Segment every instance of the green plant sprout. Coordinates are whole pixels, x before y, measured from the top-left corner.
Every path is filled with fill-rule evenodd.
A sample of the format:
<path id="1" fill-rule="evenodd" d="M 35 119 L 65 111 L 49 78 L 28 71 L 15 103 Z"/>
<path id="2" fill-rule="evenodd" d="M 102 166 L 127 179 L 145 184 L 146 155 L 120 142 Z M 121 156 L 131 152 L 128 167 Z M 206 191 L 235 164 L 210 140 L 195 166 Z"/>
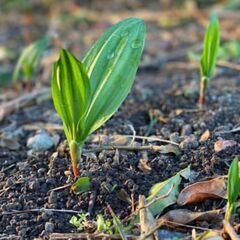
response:
<path id="1" fill-rule="evenodd" d="M 237 205 L 237 201 L 240 190 L 240 186 L 239 167 L 239 162 L 240 158 L 238 157 L 236 157 L 232 162 L 230 167 L 229 170 L 228 175 L 227 192 L 227 196 L 228 200 L 225 215 L 225 220 L 230 221 L 231 219 L 232 214 L 234 214 L 236 210 Z"/>
<path id="2" fill-rule="evenodd" d="M 88 136 L 104 124 L 117 110 L 127 96 L 132 86 L 144 47 L 145 37 L 145 24 L 143 20 L 135 18 L 129 18 L 115 25 L 106 31 L 92 47 L 85 56 L 82 63 L 75 58 L 71 53 L 64 49 L 60 51 L 60 58 L 54 65 L 53 69 L 52 86 L 52 94 L 54 105 L 63 123 L 65 134 L 69 144 L 72 165 L 74 176 L 79 176 L 78 165 L 78 161 L 81 157 L 82 148 L 85 141 Z"/>
<path id="3" fill-rule="evenodd" d="M 201 74 L 200 88 L 199 103 L 202 107 L 205 103 L 205 97 L 207 88 L 212 77 L 215 69 L 217 56 L 220 43 L 220 30 L 219 23 L 217 15 L 213 14 L 212 14 L 209 25 L 207 29 L 204 37 L 203 50 L 200 63 L 201 67 L 200 66 Z"/>
<path id="4" fill-rule="evenodd" d="M 78 216 L 72 216 L 70 220 L 69 219 L 69 223 L 76 227 L 78 231 L 83 231 L 84 229 L 85 223 L 87 222 L 87 218 L 89 214 L 87 213 L 82 213 L 78 214 Z"/>
<path id="5" fill-rule="evenodd" d="M 34 42 L 25 48 L 23 50 L 18 60 L 15 68 L 13 74 L 13 80 L 14 82 L 18 80 L 21 76 L 23 73 L 25 81 L 29 81 L 36 70 L 40 62 L 43 53 L 47 46 L 49 42 L 49 38 L 48 37 L 44 37 Z"/>

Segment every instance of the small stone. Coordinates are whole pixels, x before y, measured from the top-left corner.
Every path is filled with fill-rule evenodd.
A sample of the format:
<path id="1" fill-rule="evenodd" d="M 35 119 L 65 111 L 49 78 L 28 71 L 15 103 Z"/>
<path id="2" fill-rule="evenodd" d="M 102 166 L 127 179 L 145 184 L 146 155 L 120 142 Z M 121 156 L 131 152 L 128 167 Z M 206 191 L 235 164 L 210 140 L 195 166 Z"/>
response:
<path id="1" fill-rule="evenodd" d="M 188 136 L 192 134 L 192 126 L 189 124 L 187 124 L 182 127 L 181 135 L 184 136 Z"/>
<path id="2" fill-rule="evenodd" d="M 32 190 L 37 190 L 38 189 L 40 185 L 38 181 L 36 180 L 32 181 L 29 183 L 29 189 Z"/>
<path id="3" fill-rule="evenodd" d="M 40 132 L 34 136 L 29 138 L 27 142 L 27 147 L 31 149 L 31 150 L 38 151 L 44 151 L 49 149 L 54 146 L 54 141 L 47 132 L 43 131 Z"/>
<path id="4" fill-rule="evenodd" d="M 43 211 L 41 215 L 42 219 L 46 221 L 46 220 L 50 220 L 49 219 L 53 214 L 53 212 L 49 210 L 45 211 Z"/>
<path id="5" fill-rule="evenodd" d="M 191 135 L 187 137 L 180 143 L 180 148 L 183 149 L 196 149 L 199 145 L 199 144 L 195 135 Z"/>
<path id="6" fill-rule="evenodd" d="M 163 136 L 164 137 L 168 138 L 168 137 L 170 134 L 170 130 L 168 128 L 164 127 L 162 128 L 161 129 L 161 133 Z"/>
<path id="7" fill-rule="evenodd" d="M 21 171 L 22 171 L 26 169 L 29 165 L 27 162 L 19 162 L 18 161 L 17 166 L 20 172 Z"/>
<path id="8" fill-rule="evenodd" d="M 56 195 L 55 191 L 51 191 L 49 198 L 48 196 L 48 201 L 50 204 L 58 202 L 57 201 L 57 193 Z"/>
<path id="9" fill-rule="evenodd" d="M 37 172 L 38 174 L 42 174 L 47 170 L 44 168 L 39 168 Z"/>
<path id="10" fill-rule="evenodd" d="M 50 222 L 46 222 L 45 225 L 45 231 L 49 233 L 52 233 L 54 229 L 54 224 Z"/>

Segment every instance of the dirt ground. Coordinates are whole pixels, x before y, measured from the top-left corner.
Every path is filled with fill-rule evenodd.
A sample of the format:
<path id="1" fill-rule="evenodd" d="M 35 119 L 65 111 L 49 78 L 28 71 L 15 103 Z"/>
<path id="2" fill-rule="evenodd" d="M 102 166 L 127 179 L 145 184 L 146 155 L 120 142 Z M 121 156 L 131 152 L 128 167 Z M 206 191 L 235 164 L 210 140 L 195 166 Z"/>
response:
<path id="1" fill-rule="evenodd" d="M 89 222 L 95 219 L 97 214 L 101 213 L 107 218 L 111 217 L 107 205 L 111 206 L 117 216 L 122 220 L 131 213 L 131 205 L 118 194 L 123 191 L 137 201 L 140 194 L 146 196 L 153 185 L 169 178 L 189 165 L 193 172 L 192 177 L 181 185 L 181 190 L 186 184 L 221 175 L 226 175 L 230 164 L 234 157 L 240 154 L 240 131 L 228 132 L 239 126 L 240 98 L 239 59 L 232 59 L 226 63 L 219 62 L 216 73 L 211 82 L 204 109 L 198 109 L 199 67 L 188 58 L 188 52 L 200 48 L 209 13 L 206 9 L 180 10 L 175 9 L 159 11 L 161 4 L 151 1 L 145 6 L 140 0 L 128 5 L 124 1 L 109 3 L 107 9 L 91 1 L 87 4 L 83 4 L 79 1 L 70 1 L 69 6 L 66 2 L 52 10 L 53 6 L 39 7 L 35 15 L 27 11 L 8 9 L 1 15 L 0 30 L 0 44 L 19 53 L 23 46 L 45 33 L 46 29 L 57 32 L 62 45 L 71 50 L 77 57 L 82 57 L 88 48 L 108 26 L 128 16 L 138 16 L 144 18 L 147 24 L 147 39 L 142 61 L 132 91 L 116 114 L 87 141 L 83 149 L 92 150 L 99 146 L 100 142 L 93 142 L 100 136 L 110 137 L 120 135 L 132 135 L 134 130 L 138 136 L 156 136 L 162 139 L 174 141 L 179 144 L 179 153 L 164 153 L 136 150 L 103 150 L 84 154 L 80 166 L 80 174 L 91 179 L 90 191 L 83 193 L 76 193 L 68 187 L 57 189 L 74 181 L 71 170 L 68 148 L 59 118 L 56 113 L 50 98 L 46 97 L 38 101 L 34 99 L 31 103 L 8 114 L 1 120 L 0 124 L 0 239 L 33 239 L 39 236 L 47 239 L 52 232 L 64 233 L 77 232 L 77 228 L 68 222 L 74 214 L 66 211 L 58 212 L 53 210 L 68 210 L 89 213 Z M 239 18 L 228 15 L 223 11 L 219 11 L 222 33 L 222 42 L 232 39 L 240 40 L 240 33 L 237 29 Z M 26 145 L 29 139 L 37 134 L 41 129 L 54 138 L 54 146 L 48 150 L 37 152 L 33 151 Z M 50 87 L 51 67 L 44 64 L 32 80 L 32 91 Z M 29 93 L 28 90 L 17 91 L 16 87 L 10 84 L 0 87 L 0 104 Z M 186 209 L 204 211 L 224 207 L 226 200 L 206 200 L 198 204 L 187 205 Z M 222 151 L 217 152 L 214 147 L 217 140 L 231 140 L 233 144 Z M 158 113 L 158 119 L 149 132 L 150 114 L 152 110 Z M 16 58 L 1 60 L 3 66 L 13 66 Z M 212 227 L 212 222 L 198 222 L 196 226 L 208 228 Z M 207 129 L 211 133 L 206 141 L 200 141 L 201 136 Z M 191 233 L 191 229 L 184 228 L 179 229 L 186 238 Z M 146 159 L 149 169 L 141 167 L 141 159 Z M 85 226 L 85 232 L 92 232 L 93 226 Z M 146 143 L 136 138 L 135 142 L 140 146 Z M 176 204 L 163 211 L 179 208 Z M 56 44 L 48 48 L 56 50 Z M 153 143 L 157 145 L 165 145 L 162 143 Z M 175 20 L 170 23 L 168 19 Z"/>

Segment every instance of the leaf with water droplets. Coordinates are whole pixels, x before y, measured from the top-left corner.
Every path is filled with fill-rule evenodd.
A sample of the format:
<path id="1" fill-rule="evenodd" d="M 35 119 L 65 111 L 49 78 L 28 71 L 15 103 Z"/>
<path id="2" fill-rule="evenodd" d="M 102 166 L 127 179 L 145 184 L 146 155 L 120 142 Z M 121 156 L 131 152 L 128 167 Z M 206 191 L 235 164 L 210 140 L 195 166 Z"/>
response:
<path id="1" fill-rule="evenodd" d="M 89 51 L 83 61 L 83 62 L 86 67 L 90 81 L 91 89 L 93 98 L 86 114 L 83 132 L 84 138 L 97 129 L 112 116 L 127 96 L 132 86 L 140 60 L 143 50 L 145 39 L 145 24 L 143 20 L 135 18 L 129 18 L 115 25 L 106 31 Z"/>

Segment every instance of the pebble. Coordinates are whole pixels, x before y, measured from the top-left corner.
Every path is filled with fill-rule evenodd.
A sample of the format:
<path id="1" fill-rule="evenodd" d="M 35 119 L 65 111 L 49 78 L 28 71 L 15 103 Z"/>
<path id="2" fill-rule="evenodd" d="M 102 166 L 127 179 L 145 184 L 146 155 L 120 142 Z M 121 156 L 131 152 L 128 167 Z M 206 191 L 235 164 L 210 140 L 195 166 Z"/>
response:
<path id="1" fill-rule="evenodd" d="M 34 136 L 29 138 L 27 142 L 27 147 L 31 149 L 31 150 L 38 151 L 44 151 L 49 149 L 54 146 L 54 141 L 48 133 L 44 131 L 41 131 Z"/>
<path id="2" fill-rule="evenodd" d="M 21 171 L 22 171 L 26 169 L 29 165 L 27 162 L 19 162 L 18 161 L 17 166 L 20 172 Z"/>
<path id="3" fill-rule="evenodd" d="M 52 233 L 54 229 L 54 224 L 50 222 L 46 222 L 45 225 L 45 231 L 49 233 Z"/>
<path id="4" fill-rule="evenodd" d="M 191 136 L 187 136 L 180 144 L 180 148 L 183 149 L 196 149 L 199 145 L 199 141 L 198 143 L 197 139 L 195 135 L 189 135 Z"/>
<path id="5" fill-rule="evenodd" d="M 38 181 L 39 180 L 34 180 L 30 182 L 29 185 L 29 189 L 31 190 L 35 190 L 39 189 L 40 185 Z"/>
<path id="6" fill-rule="evenodd" d="M 181 135 L 184 136 L 188 136 L 192 134 L 192 126 L 189 124 L 187 124 L 183 126 L 181 131 Z"/>

